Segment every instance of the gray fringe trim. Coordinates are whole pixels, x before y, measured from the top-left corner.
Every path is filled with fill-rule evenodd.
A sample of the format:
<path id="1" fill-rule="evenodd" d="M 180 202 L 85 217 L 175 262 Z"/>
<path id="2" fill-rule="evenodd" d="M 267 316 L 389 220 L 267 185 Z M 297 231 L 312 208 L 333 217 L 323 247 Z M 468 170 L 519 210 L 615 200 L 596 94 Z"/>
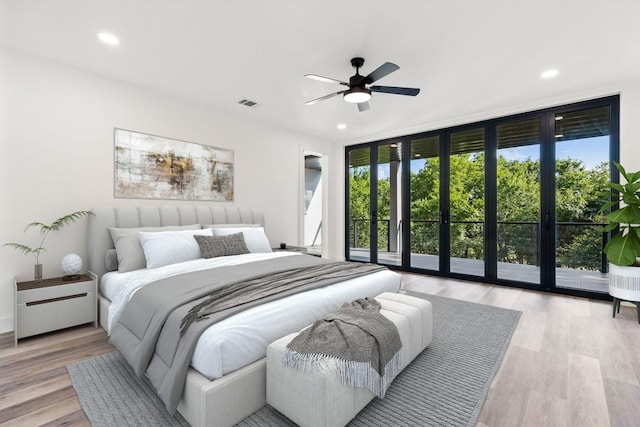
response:
<path id="1" fill-rule="evenodd" d="M 380 399 L 384 398 L 387 389 L 393 380 L 402 370 L 402 350 L 399 350 L 387 364 L 384 369 L 383 375 L 379 375 L 369 362 L 361 362 L 344 359 L 318 353 L 301 353 L 285 348 L 285 352 L 283 358 L 284 365 L 295 369 L 302 372 L 311 372 L 319 370 L 321 363 L 327 361 L 333 361 L 336 363 L 328 363 L 329 370 L 340 378 L 342 384 L 354 387 L 365 388 L 369 390 Z"/>

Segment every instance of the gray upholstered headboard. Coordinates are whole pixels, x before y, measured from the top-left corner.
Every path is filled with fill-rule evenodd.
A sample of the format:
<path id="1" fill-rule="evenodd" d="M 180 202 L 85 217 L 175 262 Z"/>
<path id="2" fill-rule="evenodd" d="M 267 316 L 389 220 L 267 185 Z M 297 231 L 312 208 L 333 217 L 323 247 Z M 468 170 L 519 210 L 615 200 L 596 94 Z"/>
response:
<path id="1" fill-rule="evenodd" d="M 89 262 L 90 270 L 97 275 L 98 281 L 106 271 L 105 255 L 108 249 L 113 249 L 114 245 L 107 227 L 128 228 L 168 226 L 198 224 L 260 224 L 264 227 L 264 215 L 260 209 L 248 208 L 204 206 L 119 206 L 117 207 L 105 207 L 92 209 L 93 215 L 89 217 Z"/>

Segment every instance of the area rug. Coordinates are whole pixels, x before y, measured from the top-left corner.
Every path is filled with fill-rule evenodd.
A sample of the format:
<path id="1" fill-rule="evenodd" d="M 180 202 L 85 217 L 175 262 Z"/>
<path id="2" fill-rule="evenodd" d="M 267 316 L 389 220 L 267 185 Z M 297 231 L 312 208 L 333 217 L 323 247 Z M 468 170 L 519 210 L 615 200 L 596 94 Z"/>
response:
<path id="1" fill-rule="evenodd" d="M 383 400 L 375 399 L 348 424 L 353 427 L 386 426 L 472 426 L 476 424 L 491 382 L 499 368 L 521 313 L 516 311 L 414 292 L 406 292 L 411 295 L 427 299 L 433 303 L 434 318 L 433 341 L 393 382 Z M 188 425 L 181 416 L 171 417 L 146 381 L 138 381 L 117 351 L 67 366 L 82 407 L 94 427 L 134 425 L 139 426 L 176 426 Z M 268 405 L 237 424 L 241 427 L 296 426 Z"/>

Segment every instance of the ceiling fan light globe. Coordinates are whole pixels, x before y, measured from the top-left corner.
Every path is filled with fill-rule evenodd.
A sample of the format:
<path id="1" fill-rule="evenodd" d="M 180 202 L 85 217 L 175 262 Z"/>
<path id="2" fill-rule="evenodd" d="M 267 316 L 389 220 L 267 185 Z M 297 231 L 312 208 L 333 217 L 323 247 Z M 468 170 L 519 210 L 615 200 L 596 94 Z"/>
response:
<path id="1" fill-rule="evenodd" d="M 353 103 L 357 104 L 369 101 L 371 98 L 371 93 L 368 89 L 354 88 L 347 92 L 343 95 L 345 102 Z"/>

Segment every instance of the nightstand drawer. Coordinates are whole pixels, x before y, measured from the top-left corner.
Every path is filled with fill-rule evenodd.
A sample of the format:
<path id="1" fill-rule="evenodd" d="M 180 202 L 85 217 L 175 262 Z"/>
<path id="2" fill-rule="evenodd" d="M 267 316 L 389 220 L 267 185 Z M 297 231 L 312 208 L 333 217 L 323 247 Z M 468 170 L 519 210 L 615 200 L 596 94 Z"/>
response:
<path id="1" fill-rule="evenodd" d="M 18 330 L 16 331 L 17 339 L 43 333 L 48 332 L 54 329 L 55 320 L 57 315 L 57 308 L 56 304 L 51 303 L 49 304 L 42 304 L 27 306 L 24 304 L 19 304 L 17 308 L 17 319 L 19 326 Z"/>
<path id="2" fill-rule="evenodd" d="M 93 281 L 84 281 L 43 288 L 31 289 L 18 292 L 17 297 L 17 304 L 28 304 L 32 305 L 41 301 L 46 301 L 52 299 L 67 297 L 91 292 L 95 292 L 95 286 Z"/>
<path id="3" fill-rule="evenodd" d="M 95 320 L 95 292 L 86 293 L 69 296 L 64 299 L 40 300 L 37 302 L 22 304 L 18 304 L 17 308 L 18 322 L 19 326 L 18 331 L 18 339 L 24 337 L 91 322 Z"/>
<path id="4" fill-rule="evenodd" d="M 95 319 L 96 301 L 94 292 L 91 292 L 82 297 L 68 299 L 57 302 L 57 328 L 64 328 L 85 323 L 94 322 Z"/>

